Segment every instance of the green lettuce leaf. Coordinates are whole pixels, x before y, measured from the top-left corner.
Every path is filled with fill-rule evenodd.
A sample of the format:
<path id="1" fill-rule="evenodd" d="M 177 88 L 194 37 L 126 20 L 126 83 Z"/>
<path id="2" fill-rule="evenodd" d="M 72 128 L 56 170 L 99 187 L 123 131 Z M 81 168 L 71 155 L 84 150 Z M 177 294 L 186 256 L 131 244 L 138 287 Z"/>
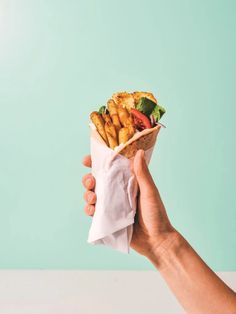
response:
<path id="1" fill-rule="evenodd" d="M 151 116 L 152 114 L 157 123 L 159 121 L 166 111 L 162 106 L 156 104 L 155 108 L 154 109 L 151 114 Z"/>
<path id="2" fill-rule="evenodd" d="M 163 107 L 157 104 L 151 100 L 145 97 L 141 97 L 139 101 L 137 105 L 136 104 L 136 109 L 143 113 L 144 114 L 148 117 L 150 117 L 151 114 L 153 116 L 156 122 L 158 122 L 166 111 L 165 110 Z"/>
<path id="3" fill-rule="evenodd" d="M 145 97 L 141 97 L 139 101 L 137 105 L 136 104 L 136 109 L 143 113 L 144 114 L 149 117 L 152 112 L 154 109 L 156 105 L 156 103 L 149 99 Z"/>
<path id="4" fill-rule="evenodd" d="M 106 106 L 101 106 L 98 112 L 101 114 L 105 113 L 106 109 Z"/>

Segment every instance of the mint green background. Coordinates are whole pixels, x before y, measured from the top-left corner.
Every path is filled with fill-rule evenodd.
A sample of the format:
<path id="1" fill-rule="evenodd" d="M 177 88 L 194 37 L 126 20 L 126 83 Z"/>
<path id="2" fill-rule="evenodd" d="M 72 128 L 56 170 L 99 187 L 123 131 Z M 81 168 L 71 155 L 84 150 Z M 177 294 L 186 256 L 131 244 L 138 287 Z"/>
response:
<path id="1" fill-rule="evenodd" d="M 167 1 L 107 1 L 0 0 L 0 229 L 0 268 L 152 269 L 151 265 L 142 257 L 133 252 L 129 255 L 124 255 L 106 248 L 89 246 L 86 242 L 91 220 L 83 214 L 84 203 L 81 177 L 88 171 L 81 166 L 82 157 L 89 152 L 88 114 L 116 91 L 151 90 L 168 110 L 163 120 L 167 128 L 161 132 L 150 167 L 161 193 L 172 222 L 184 235 L 212 268 L 222 271 L 236 271 L 236 195 L 235 191 L 236 161 L 235 135 L 236 131 L 235 76 L 236 64 L 235 17 L 236 1 Z"/>

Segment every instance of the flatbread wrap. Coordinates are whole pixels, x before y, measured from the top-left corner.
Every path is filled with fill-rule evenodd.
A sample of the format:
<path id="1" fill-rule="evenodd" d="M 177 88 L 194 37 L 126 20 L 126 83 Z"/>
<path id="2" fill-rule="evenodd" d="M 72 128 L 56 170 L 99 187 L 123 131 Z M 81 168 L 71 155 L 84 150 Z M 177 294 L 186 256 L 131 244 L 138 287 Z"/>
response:
<path id="1" fill-rule="evenodd" d="M 131 93 L 123 92 L 118 93 L 114 93 L 108 101 L 106 106 L 102 106 L 99 110 L 91 113 L 90 117 L 91 121 L 96 128 L 96 130 L 104 143 L 106 145 L 118 153 L 130 159 L 134 156 L 139 149 L 143 149 L 145 151 L 154 146 L 158 133 L 161 127 L 159 121 L 165 112 L 164 108 L 158 104 L 157 100 L 151 92 L 135 92 Z"/>
<path id="2" fill-rule="evenodd" d="M 91 146 L 92 173 L 96 181 L 95 191 L 97 198 L 95 211 L 89 232 L 88 242 L 92 244 L 101 244 L 112 248 L 124 253 L 129 253 L 130 243 L 132 236 L 134 220 L 137 208 L 138 184 L 131 167 L 132 159 L 138 150 L 142 148 L 145 152 L 145 157 L 147 164 L 149 163 L 158 133 L 161 127 L 159 120 L 165 112 L 165 109 L 159 105 L 153 94 L 145 92 L 137 92 L 131 93 L 123 92 L 113 94 L 105 106 L 103 106 L 97 111 L 92 112 L 90 115 L 91 138 L 90 136 Z"/>

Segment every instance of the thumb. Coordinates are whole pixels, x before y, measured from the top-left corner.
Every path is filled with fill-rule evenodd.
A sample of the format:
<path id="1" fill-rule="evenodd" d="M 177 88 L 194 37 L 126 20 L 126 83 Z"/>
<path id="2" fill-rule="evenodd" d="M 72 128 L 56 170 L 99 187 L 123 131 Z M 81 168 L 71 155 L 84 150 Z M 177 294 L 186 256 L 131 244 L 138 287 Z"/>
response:
<path id="1" fill-rule="evenodd" d="M 140 190 L 141 193 L 149 192 L 148 193 L 155 191 L 154 190 L 156 191 L 156 187 L 148 168 L 145 158 L 145 154 L 143 150 L 138 150 L 134 158 L 133 168 Z"/>

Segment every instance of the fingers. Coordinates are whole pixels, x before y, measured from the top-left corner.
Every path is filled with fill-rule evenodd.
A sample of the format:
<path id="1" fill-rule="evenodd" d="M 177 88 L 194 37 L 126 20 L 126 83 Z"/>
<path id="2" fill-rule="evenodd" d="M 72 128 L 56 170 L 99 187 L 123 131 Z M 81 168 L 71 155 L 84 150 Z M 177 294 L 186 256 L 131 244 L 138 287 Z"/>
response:
<path id="1" fill-rule="evenodd" d="M 90 191 L 86 191 L 84 194 L 84 198 L 87 204 L 86 204 L 84 208 L 84 212 L 89 216 L 93 216 L 95 211 L 96 195 L 94 192 Z"/>
<path id="2" fill-rule="evenodd" d="M 86 155 L 88 156 L 85 156 L 82 162 L 84 166 L 89 167 L 93 166 L 92 165 L 91 155 Z"/>
<path id="3" fill-rule="evenodd" d="M 93 216 L 95 211 L 95 206 L 94 205 L 86 204 L 84 208 L 84 213 L 85 211 L 86 215 L 91 216 Z"/>
<path id="4" fill-rule="evenodd" d="M 87 190 L 93 190 L 95 186 L 95 178 L 91 175 L 93 174 L 87 174 L 82 178 L 82 182 L 84 186 Z"/>
<path id="5" fill-rule="evenodd" d="M 157 189 L 150 173 L 146 162 L 145 160 L 144 151 L 139 149 L 135 156 L 133 164 L 133 168 L 136 178 L 138 182 L 139 186 L 141 192 L 149 192 L 149 194 L 154 191 L 156 192 Z"/>
<path id="6" fill-rule="evenodd" d="M 86 191 L 84 194 L 84 200 L 90 205 L 92 205 L 96 203 L 96 194 L 92 191 Z"/>
<path id="7" fill-rule="evenodd" d="M 87 191 L 84 194 L 84 198 L 87 204 L 86 204 L 84 208 L 84 212 L 89 216 L 93 216 L 95 211 L 96 196 L 96 194 L 92 191 L 95 187 L 95 178 L 91 175 L 93 174 L 87 174 L 82 178 L 82 182 Z M 91 155 L 88 155 L 86 156 L 85 156 L 82 162 L 84 166 L 89 167 L 93 166 L 92 165 Z"/>

